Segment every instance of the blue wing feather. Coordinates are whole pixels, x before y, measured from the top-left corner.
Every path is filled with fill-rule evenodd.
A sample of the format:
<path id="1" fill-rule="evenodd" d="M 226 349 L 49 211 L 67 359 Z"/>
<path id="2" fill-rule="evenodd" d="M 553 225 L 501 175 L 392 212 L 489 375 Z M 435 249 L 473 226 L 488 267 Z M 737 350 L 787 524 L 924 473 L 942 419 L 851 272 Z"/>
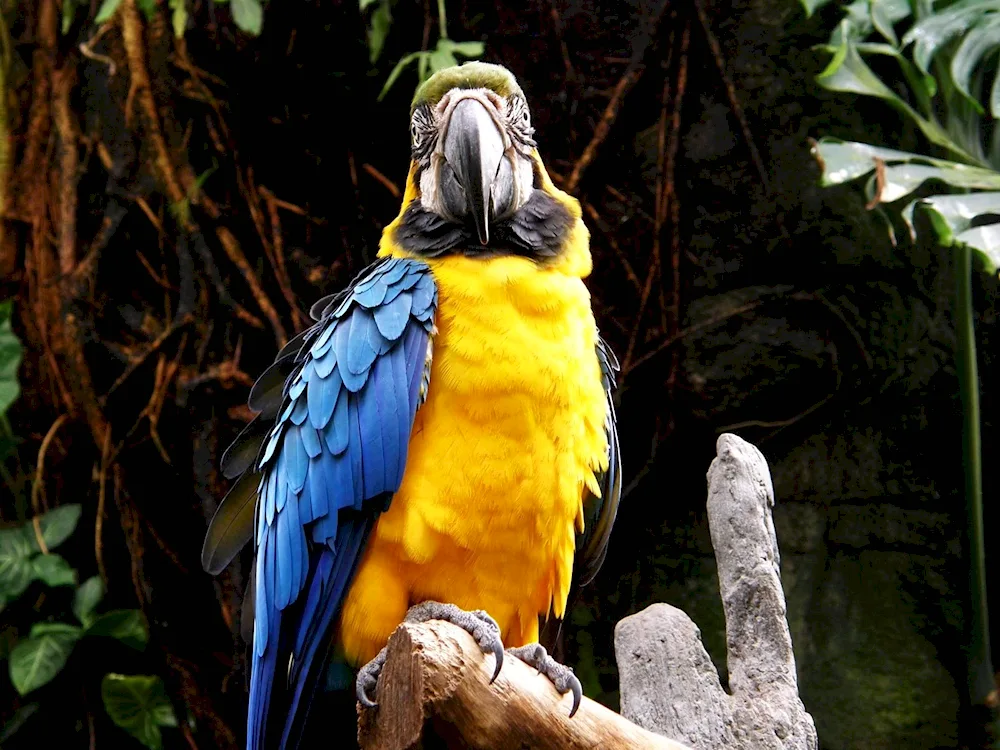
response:
<path id="1" fill-rule="evenodd" d="M 378 391 L 385 387 L 383 383 L 384 359 L 374 367 L 372 387 L 365 388 L 360 395 L 359 402 L 358 415 L 362 453 L 362 466 L 364 477 L 364 496 L 369 498 L 385 490 L 385 450 L 381 420 L 378 408 Z"/>
<path id="2" fill-rule="evenodd" d="M 264 448 L 248 471 L 261 472 L 257 506 L 254 637 L 250 708 L 248 715 L 248 750 L 264 750 L 281 738 L 280 747 L 296 741 L 329 644 L 329 633 L 372 528 L 401 482 L 421 384 L 427 381 L 427 353 L 438 294 L 428 265 L 416 260 L 391 259 L 380 261 L 343 293 L 317 302 L 312 311 L 318 322 L 285 357 L 296 362 L 282 385 L 283 399 L 272 410 L 279 415 L 271 431 L 257 430 Z M 275 404 L 273 395 L 259 391 L 254 396 L 262 403 Z M 268 370 L 272 389 L 277 387 L 275 371 Z"/>
<path id="3" fill-rule="evenodd" d="M 380 333 L 384 340 L 396 341 L 402 333 L 403 329 L 408 321 L 411 307 L 412 296 L 408 293 L 401 293 L 397 298 L 379 308 L 374 311 L 374 319 Z"/>
<path id="4" fill-rule="evenodd" d="M 349 397 L 346 388 L 341 388 L 338 397 L 331 419 L 327 423 L 324 429 L 324 439 L 330 452 L 339 456 L 348 446 L 348 403 Z"/>
<path id="5" fill-rule="evenodd" d="M 299 428 L 303 446 L 309 458 L 314 459 L 319 456 L 322 450 L 322 444 L 317 430 L 310 424 L 306 424 Z"/>
<path id="6" fill-rule="evenodd" d="M 349 445 L 347 453 L 353 476 L 353 507 L 360 507 L 365 498 L 364 475 L 364 452 L 357 399 L 351 399 L 348 403 L 348 427 Z"/>

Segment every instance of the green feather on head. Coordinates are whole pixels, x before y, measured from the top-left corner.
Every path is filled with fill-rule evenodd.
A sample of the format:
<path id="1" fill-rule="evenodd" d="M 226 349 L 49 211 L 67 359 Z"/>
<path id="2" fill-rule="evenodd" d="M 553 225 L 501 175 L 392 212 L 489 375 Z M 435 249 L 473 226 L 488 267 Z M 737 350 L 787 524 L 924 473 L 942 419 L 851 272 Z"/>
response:
<path id="1" fill-rule="evenodd" d="M 432 107 L 436 105 L 448 91 L 457 88 L 467 89 L 486 88 L 505 98 L 515 93 L 523 96 L 523 92 L 512 73 L 504 67 L 500 65 L 475 61 L 470 61 L 438 71 L 417 88 L 411 106 L 411 112 L 421 105 L 426 104 Z"/>

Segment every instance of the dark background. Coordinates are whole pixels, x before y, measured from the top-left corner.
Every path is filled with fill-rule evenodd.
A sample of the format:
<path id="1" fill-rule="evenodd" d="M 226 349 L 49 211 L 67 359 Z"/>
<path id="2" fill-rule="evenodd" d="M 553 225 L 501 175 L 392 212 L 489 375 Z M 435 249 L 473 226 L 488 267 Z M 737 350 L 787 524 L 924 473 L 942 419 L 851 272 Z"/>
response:
<path id="1" fill-rule="evenodd" d="M 705 477 L 719 433 L 733 431 L 762 448 L 773 472 L 783 577 L 802 693 L 826 750 L 958 747 L 971 729 L 963 707 L 965 586 L 960 408 L 952 354 L 952 269 L 947 250 L 890 240 L 857 188 L 821 189 L 807 139 L 826 135 L 913 148 L 918 138 L 886 107 L 820 90 L 812 81 L 826 60 L 810 47 L 826 40 L 840 13 L 833 5 L 808 20 L 796 0 L 691 3 L 541 0 L 490 4 L 448 3 L 451 38 L 486 41 L 485 59 L 511 68 L 527 93 L 541 153 L 557 183 L 565 187 L 614 98 L 610 130 L 574 187 L 592 233 L 594 306 L 602 332 L 624 363 L 619 413 L 627 486 L 606 566 L 570 613 L 564 652 L 590 696 L 618 708 L 612 632 L 619 618 L 662 600 L 689 613 L 725 676 L 724 625 L 705 513 Z M 10 414 L 25 465 L 34 466 L 42 438 L 58 415 L 72 411 L 45 458 L 47 501 L 84 503 L 82 527 L 63 552 L 87 577 L 98 571 L 93 538 L 100 492 L 96 478 L 109 441 L 102 554 L 112 602 L 142 608 L 151 625 L 151 645 L 141 657 L 114 650 L 79 649 L 61 677 L 31 697 L 43 706 L 4 747 L 104 745 L 131 741 L 101 713 L 98 683 L 108 668 L 161 674 L 180 714 L 194 717 L 187 745 L 231 747 L 242 743 L 246 698 L 238 614 L 248 557 L 215 580 L 200 571 L 203 530 L 227 484 L 216 470 L 221 453 L 245 422 L 248 385 L 274 356 L 280 337 L 226 240 L 228 231 L 286 335 L 302 324 L 287 299 L 304 312 L 319 295 L 339 289 L 373 258 L 382 226 L 394 217 L 408 164 L 407 112 L 416 74 L 404 73 L 382 103 L 375 100 L 394 61 L 436 40 L 435 4 L 398 0 L 385 50 L 376 66 L 369 64 L 364 25 L 355 2 L 270 2 L 259 39 L 236 32 L 226 5 L 189 2 L 192 20 L 182 44 L 172 39 L 165 2 L 154 22 L 140 26 L 153 108 L 130 88 L 143 72 L 123 46 L 122 24 L 114 24 L 91 48 L 117 64 L 80 54 L 95 29 L 84 8 L 65 35 L 52 36 L 43 0 L 7 14 L 16 58 L 7 96 L 14 157 L 1 266 L 4 296 L 14 296 L 26 358 L 20 373 L 24 394 Z M 983 400 L 987 546 L 995 536 L 997 282 L 977 274 L 975 288 Z M 8 639 L 30 620 L 30 612 L 8 609 L 0 617 Z M 0 720 L 20 706 L 3 672 Z M 72 275 L 58 267 L 58 246 L 76 253 Z M 181 732 L 166 730 L 165 745 L 182 747 Z M 353 727 L 330 727 L 332 742 Z M 60 159 L 75 149 L 76 168 Z"/>

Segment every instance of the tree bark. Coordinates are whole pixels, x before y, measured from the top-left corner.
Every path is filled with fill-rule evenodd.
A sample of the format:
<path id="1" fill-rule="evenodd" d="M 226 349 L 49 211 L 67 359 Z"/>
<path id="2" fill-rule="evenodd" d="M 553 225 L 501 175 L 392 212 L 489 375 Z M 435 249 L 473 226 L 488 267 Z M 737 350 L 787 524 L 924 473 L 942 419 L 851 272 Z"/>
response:
<path id="1" fill-rule="evenodd" d="M 437 736 L 450 746 L 487 750 L 518 750 L 527 746 L 536 750 L 611 750 L 630 748 L 642 750 L 691 750 L 685 746 L 645 730 L 584 696 L 578 714 L 569 719 L 571 696 L 560 696 L 548 679 L 508 653 L 499 676 L 492 686 L 489 682 L 494 666 L 492 657 L 487 657 L 469 634 L 450 623 L 435 621 L 421 624 L 402 623 L 389 640 L 388 660 L 378 682 L 376 710 L 359 709 L 359 744 L 363 750 L 405 750 L 422 747 L 426 732 Z"/>

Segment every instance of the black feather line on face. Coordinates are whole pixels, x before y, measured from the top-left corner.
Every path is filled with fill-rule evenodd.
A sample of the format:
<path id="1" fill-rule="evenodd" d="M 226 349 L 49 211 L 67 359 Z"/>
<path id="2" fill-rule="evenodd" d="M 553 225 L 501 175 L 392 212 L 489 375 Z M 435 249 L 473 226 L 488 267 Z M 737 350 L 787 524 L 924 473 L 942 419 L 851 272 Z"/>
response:
<path id="1" fill-rule="evenodd" d="M 407 209 L 400 224 L 395 231 L 395 241 L 401 248 L 421 256 L 433 258 L 456 254 L 462 254 L 473 257 L 486 257 L 502 255 L 516 255 L 542 261 L 556 257 L 562 250 L 573 223 L 572 217 L 563 205 L 543 191 L 536 188 L 526 204 L 512 216 L 491 225 L 490 245 L 482 246 L 478 241 L 476 231 L 471 223 L 455 223 L 423 208 L 419 200 L 414 200 Z"/>

